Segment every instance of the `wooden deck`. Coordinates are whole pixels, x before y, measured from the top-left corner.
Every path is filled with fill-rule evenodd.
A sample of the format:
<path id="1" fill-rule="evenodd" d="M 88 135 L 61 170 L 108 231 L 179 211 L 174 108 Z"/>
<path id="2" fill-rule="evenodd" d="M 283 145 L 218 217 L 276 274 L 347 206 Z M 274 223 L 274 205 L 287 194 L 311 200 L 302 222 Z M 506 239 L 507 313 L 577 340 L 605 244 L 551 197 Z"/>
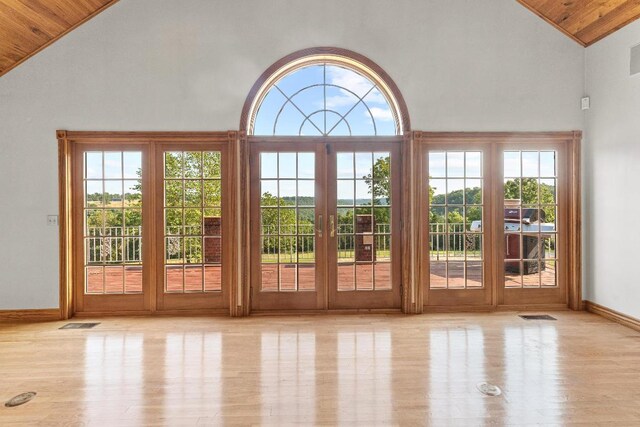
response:
<path id="1" fill-rule="evenodd" d="M 523 274 L 505 271 L 505 287 L 509 288 L 532 287 L 551 287 L 556 286 L 556 271 L 554 266 L 550 263 L 546 263 L 545 267 L 540 273 Z M 447 268 L 445 263 L 439 262 L 435 262 L 430 264 L 430 287 L 436 289 L 447 289 Z M 448 270 L 448 288 L 460 289 L 465 288 L 465 279 L 464 264 L 460 263 L 449 263 Z M 484 285 L 481 265 L 471 267 L 467 268 L 467 288 L 480 288 Z"/>
<path id="2" fill-rule="evenodd" d="M 377 262 L 373 264 L 369 263 L 349 264 L 339 264 L 337 268 L 338 273 L 338 291 L 363 290 L 373 290 L 375 284 L 375 289 L 382 290 L 391 289 L 391 262 Z M 316 290 L 316 267 L 312 264 L 298 264 L 296 269 L 296 264 L 262 264 L 261 268 L 262 274 L 262 291 L 278 291 L 278 270 L 280 275 L 280 291 L 296 291 L 296 273 L 298 282 L 298 291 L 305 291 Z"/>
<path id="3" fill-rule="evenodd" d="M 316 287 L 316 267 L 312 264 L 262 264 L 262 290 L 267 291 L 278 291 L 278 274 L 280 274 L 280 291 L 313 291 Z M 373 290 L 375 281 L 375 289 L 384 290 L 391 288 L 391 264 L 387 262 L 379 262 L 372 264 L 367 263 L 357 264 L 338 264 L 338 291 L 363 290 Z M 198 266 L 190 265 L 184 266 L 184 280 L 182 265 L 166 267 L 167 292 L 177 292 L 220 291 L 222 286 L 221 266 Z M 142 292 L 142 269 L 138 265 L 123 267 L 104 267 L 104 292 L 110 294 Z M 543 286 L 555 286 L 556 270 L 549 264 L 539 273 L 521 275 L 517 273 L 505 272 L 505 287 L 538 287 L 540 282 Z M 430 286 L 435 289 L 447 289 L 447 271 L 444 263 L 431 263 Z M 102 267 L 88 267 L 87 293 L 103 293 Z M 461 263 L 449 263 L 449 288 L 465 288 L 464 272 Z M 467 273 L 467 288 L 481 288 L 483 284 L 483 277 L 481 268 L 468 268 Z"/>
<path id="4" fill-rule="evenodd" d="M 175 265 L 166 267 L 166 279 L 167 292 L 190 292 L 205 291 L 210 292 L 221 291 L 221 265 L 189 266 Z M 105 267 L 104 274 L 104 293 L 111 294 L 126 293 L 137 293 L 142 292 L 142 268 L 138 266 L 128 266 L 124 267 Z M 88 267 L 87 293 L 103 293 L 103 284 L 102 267 Z"/>

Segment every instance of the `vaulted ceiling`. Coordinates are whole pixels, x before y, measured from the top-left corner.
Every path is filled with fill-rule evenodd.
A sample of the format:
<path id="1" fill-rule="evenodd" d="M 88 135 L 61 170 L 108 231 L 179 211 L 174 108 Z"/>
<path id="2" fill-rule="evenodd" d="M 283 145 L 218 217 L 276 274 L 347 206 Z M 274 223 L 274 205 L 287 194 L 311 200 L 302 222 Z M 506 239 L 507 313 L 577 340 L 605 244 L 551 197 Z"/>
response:
<path id="1" fill-rule="evenodd" d="M 0 76 L 4 74 L 41 50 L 62 36 L 93 17 L 111 5 L 117 2 L 117 0 L 0 0 Z"/>
<path id="2" fill-rule="evenodd" d="M 119 0 L 0 0 L 0 77 L 4 74 L 58 39 L 118 1 Z M 588 46 L 640 17 L 640 0 L 516 0 L 526 7 L 584 46 Z"/>
<path id="3" fill-rule="evenodd" d="M 584 46 L 589 46 L 640 17 L 640 0 L 517 0 L 528 8 L 564 33 Z"/>

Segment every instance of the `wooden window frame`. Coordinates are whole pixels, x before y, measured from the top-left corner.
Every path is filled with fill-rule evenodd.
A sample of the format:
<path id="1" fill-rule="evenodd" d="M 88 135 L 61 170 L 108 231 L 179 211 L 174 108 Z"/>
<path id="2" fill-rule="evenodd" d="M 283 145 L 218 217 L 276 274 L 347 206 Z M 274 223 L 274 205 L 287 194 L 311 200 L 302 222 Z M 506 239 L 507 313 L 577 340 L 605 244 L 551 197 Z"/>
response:
<path id="1" fill-rule="evenodd" d="M 118 148 L 129 145 L 144 147 L 148 157 L 146 163 L 149 168 L 147 174 L 145 208 L 149 213 L 145 228 L 152 242 L 162 224 L 158 224 L 158 195 L 156 179 L 158 166 L 150 159 L 155 159 L 163 144 L 177 144 L 187 146 L 202 147 L 207 144 L 224 148 L 227 155 L 226 178 L 231 184 L 239 181 L 238 156 L 240 143 L 238 131 L 215 132 L 104 132 L 60 130 L 56 132 L 58 144 L 59 192 L 59 228 L 60 319 L 86 314 L 78 311 L 78 298 L 77 289 L 80 285 L 77 274 L 79 260 L 77 256 L 78 251 L 77 220 L 74 211 L 78 194 L 75 158 L 78 145 L 99 147 L 103 149 L 107 146 Z M 223 269 L 223 280 L 228 291 L 225 296 L 228 300 L 228 308 L 212 309 L 159 310 L 157 293 L 158 281 L 162 279 L 157 276 L 159 255 L 155 244 L 146 252 L 145 257 L 149 273 L 145 296 L 145 310 L 133 311 L 86 312 L 87 315 L 151 314 L 225 314 L 233 316 L 238 315 L 238 301 L 242 297 L 238 289 L 238 276 L 239 236 L 238 193 L 239 185 L 230 185 L 223 201 L 226 206 L 226 218 L 224 247 L 228 252 Z"/>
<path id="2" fill-rule="evenodd" d="M 383 68 L 367 57 L 351 50 L 327 46 L 304 49 L 292 53 L 276 61 L 261 74 L 248 93 L 240 116 L 238 158 L 240 172 L 239 176 L 238 211 L 248 213 L 250 205 L 250 142 L 264 137 L 251 135 L 257 107 L 273 81 L 302 65 L 325 61 L 354 67 L 381 87 L 392 101 L 402 134 L 393 137 L 401 141 L 401 210 L 402 224 L 400 233 L 401 243 L 401 299 L 402 311 L 406 313 L 420 313 L 423 307 L 412 283 L 416 278 L 414 269 L 416 252 L 414 248 L 416 244 L 413 226 L 414 201 L 409 196 L 415 193 L 414 164 L 413 158 L 414 150 L 409 111 L 401 92 L 393 80 Z M 239 315 L 249 315 L 251 310 L 251 273 L 250 262 L 244 262 L 238 267 L 238 282 L 242 284 L 238 289 Z M 239 231 L 242 260 L 250 260 L 251 229 L 249 215 L 241 215 Z M 271 137 L 273 141 L 283 138 L 290 143 L 296 144 L 290 137 Z M 379 140 L 390 137 L 373 137 Z M 350 139 L 357 140 L 357 136 Z M 314 137 L 303 137 L 307 139 Z"/>
<path id="3" fill-rule="evenodd" d="M 419 147 L 436 143 L 441 147 L 451 143 L 452 148 L 462 144 L 483 143 L 492 145 L 491 154 L 494 166 L 492 176 L 500 172 L 501 162 L 496 166 L 498 155 L 497 147 L 507 145 L 511 148 L 526 144 L 541 146 L 552 144 L 564 144 L 565 157 L 562 165 L 565 169 L 566 217 L 565 255 L 567 259 L 564 274 L 566 278 L 566 303 L 551 303 L 504 305 L 499 299 L 502 291 L 499 287 L 497 262 L 491 254 L 487 254 L 487 259 L 491 262 L 494 275 L 491 279 L 493 288 L 491 305 L 476 307 L 432 307 L 429 311 L 501 310 L 556 309 L 568 308 L 574 310 L 582 310 L 581 263 L 581 193 L 580 146 L 582 134 L 579 130 L 570 132 L 413 132 L 413 145 Z M 420 245 L 413 248 L 418 251 L 418 262 L 412 266 L 418 279 L 412 282 L 412 290 L 416 293 L 418 301 L 424 302 L 426 297 L 423 285 L 426 281 L 425 273 L 429 267 L 424 265 L 425 253 L 429 250 Z M 418 156 L 412 156 L 411 160 L 415 163 L 415 176 L 422 177 L 421 158 L 422 149 L 417 149 Z M 423 204 L 425 198 L 420 196 L 421 184 L 414 182 L 411 188 L 413 199 Z M 491 218 L 496 222 L 497 211 L 503 204 L 493 202 Z M 420 213 L 413 218 L 413 226 L 425 233 L 420 226 Z M 425 308 L 416 307 L 416 312 L 422 312 Z M 423 208 L 421 204 L 416 210 L 421 212 Z M 494 248 L 497 243 L 493 242 Z"/>
<path id="4" fill-rule="evenodd" d="M 223 312 L 233 316 L 245 316 L 250 314 L 249 245 L 251 234 L 248 211 L 249 203 L 249 137 L 243 132 L 232 131 L 224 132 L 84 132 L 58 131 L 59 203 L 59 245 L 60 317 L 65 320 L 75 315 L 74 278 L 74 227 L 72 211 L 73 193 L 72 159 L 75 143 L 121 143 L 127 141 L 151 145 L 151 156 L 155 153 L 154 142 L 172 142 L 179 143 L 215 141 L 229 144 L 228 154 L 230 187 L 228 201 L 233 230 L 228 234 L 229 246 L 233 249 L 228 268 L 228 278 L 230 282 L 229 309 Z M 581 173 L 580 165 L 581 132 L 471 132 L 467 133 L 445 132 L 421 132 L 417 131 L 402 136 L 402 272 L 402 312 L 407 313 L 423 313 L 424 290 L 422 284 L 421 252 L 419 234 L 420 226 L 420 187 L 419 183 L 421 146 L 427 140 L 445 143 L 484 142 L 512 144 L 551 141 L 567 144 L 566 156 L 568 236 L 566 244 L 567 258 L 567 303 L 561 305 L 573 310 L 582 310 L 581 267 Z M 485 310 L 513 309 L 533 307 L 500 307 L 494 298 L 494 302 Z M 536 305 L 536 309 L 559 308 L 557 304 L 549 306 Z M 155 313 L 155 293 L 148 313 Z M 463 311 L 463 307 L 452 307 L 448 311 Z M 190 311 L 179 311 L 186 315 Z"/>
<path id="5" fill-rule="evenodd" d="M 72 159 L 75 143 L 100 143 L 133 141 L 150 145 L 150 156 L 155 157 L 155 142 L 183 143 L 216 141 L 228 143 L 229 183 L 228 201 L 232 231 L 228 233 L 229 245 L 233 250 L 228 266 L 230 289 L 228 314 L 232 316 L 247 316 L 251 310 L 250 244 L 252 237 L 249 211 L 251 190 L 250 143 L 255 137 L 249 136 L 256 107 L 270 82 L 311 58 L 322 61 L 331 58 L 363 67 L 377 77 L 376 82 L 381 83 L 395 101 L 403 135 L 396 136 L 401 142 L 401 261 L 402 265 L 401 284 L 402 312 L 407 313 L 423 313 L 424 290 L 422 284 L 420 225 L 421 217 L 420 181 L 422 144 L 427 139 L 448 142 L 475 142 L 562 141 L 567 142 L 568 219 L 569 225 L 567 247 L 568 264 L 567 271 L 567 307 L 576 310 L 582 309 L 581 268 L 581 183 L 580 152 L 581 132 L 429 132 L 411 131 L 408 108 L 398 87 L 384 70 L 368 58 L 353 51 L 332 47 L 315 47 L 294 52 L 278 60 L 261 74 L 247 95 L 240 118 L 239 131 L 213 132 L 115 132 L 57 131 L 59 179 L 59 243 L 60 317 L 66 320 L 75 314 L 73 249 L 74 245 L 72 205 L 73 192 Z M 155 312 L 155 294 L 149 312 Z M 154 178 L 157 174 L 152 170 L 149 175 Z M 500 308 L 494 303 L 489 308 L 494 309 Z M 156 213 L 155 200 L 151 210 Z M 155 253 L 150 262 L 156 263 Z"/>

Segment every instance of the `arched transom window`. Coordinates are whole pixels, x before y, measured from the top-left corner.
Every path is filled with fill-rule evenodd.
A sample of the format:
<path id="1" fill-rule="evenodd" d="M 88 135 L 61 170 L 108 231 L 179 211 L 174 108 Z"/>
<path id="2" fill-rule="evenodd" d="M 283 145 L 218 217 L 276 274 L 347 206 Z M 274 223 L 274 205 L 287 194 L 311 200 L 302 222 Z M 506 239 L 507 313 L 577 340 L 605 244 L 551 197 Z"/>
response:
<path id="1" fill-rule="evenodd" d="M 364 67 L 360 68 L 357 65 L 317 59 L 283 68 L 264 84 L 254 104 L 252 123 L 249 134 L 265 136 L 392 136 L 402 134 L 402 127 L 395 101 L 380 79 Z"/>

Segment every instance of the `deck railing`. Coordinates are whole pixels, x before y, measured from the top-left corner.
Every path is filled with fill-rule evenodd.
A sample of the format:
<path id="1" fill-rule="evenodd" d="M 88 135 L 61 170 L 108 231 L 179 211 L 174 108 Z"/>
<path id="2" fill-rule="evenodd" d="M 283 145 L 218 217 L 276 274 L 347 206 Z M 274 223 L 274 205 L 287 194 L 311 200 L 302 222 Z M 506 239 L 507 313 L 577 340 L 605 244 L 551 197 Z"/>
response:
<path id="1" fill-rule="evenodd" d="M 140 263 L 142 251 L 142 227 L 90 227 L 87 234 L 86 245 L 88 263 Z M 263 237 L 262 252 L 263 256 L 284 259 L 280 262 L 296 262 L 296 256 L 302 261 L 314 259 L 314 235 L 313 225 L 304 225 L 281 225 L 279 235 L 277 225 L 263 227 Z M 447 250 L 450 254 L 463 255 L 466 249 L 467 254 L 476 257 L 481 255 L 481 240 L 473 233 L 465 233 L 465 224 L 430 223 L 429 248 L 434 258 L 438 259 L 446 257 Z M 183 227 L 170 227 L 166 230 L 172 235 L 167 236 L 167 259 L 181 259 L 194 260 L 202 257 L 202 245 L 200 239 L 189 239 L 188 236 L 201 237 L 203 228 L 199 226 L 187 226 Z M 354 225 L 348 224 L 337 226 L 338 242 L 338 257 L 342 259 L 354 258 L 355 240 Z M 391 224 L 375 224 L 374 249 L 380 256 L 389 256 L 391 240 Z"/>

